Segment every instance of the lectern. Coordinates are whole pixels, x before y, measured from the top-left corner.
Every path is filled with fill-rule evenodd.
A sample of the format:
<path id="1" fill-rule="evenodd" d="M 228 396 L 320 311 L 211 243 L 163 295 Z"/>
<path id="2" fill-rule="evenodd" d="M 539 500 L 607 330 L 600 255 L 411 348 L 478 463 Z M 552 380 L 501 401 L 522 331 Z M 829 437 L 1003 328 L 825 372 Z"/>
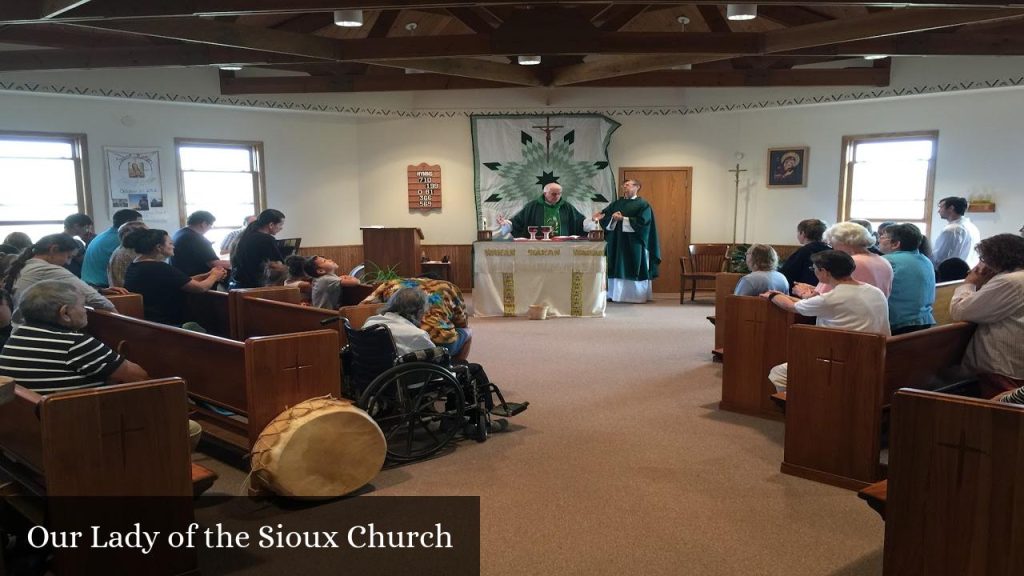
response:
<path id="1" fill-rule="evenodd" d="M 424 236 L 419 228 L 394 228 L 362 227 L 363 237 L 364 260 L 369 269 L 373 269 L 370 263 L 382 269 L 393 268 L 401 277 L 415 277 L 419 275 L 421 270 L 420 262 L 422 253 L 419 245 Z"/>

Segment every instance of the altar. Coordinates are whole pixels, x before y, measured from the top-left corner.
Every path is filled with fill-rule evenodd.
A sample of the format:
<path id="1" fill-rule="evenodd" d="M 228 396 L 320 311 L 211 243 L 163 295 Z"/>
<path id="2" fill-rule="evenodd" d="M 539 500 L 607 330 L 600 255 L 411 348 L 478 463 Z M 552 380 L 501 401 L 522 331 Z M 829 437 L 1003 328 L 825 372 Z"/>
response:
<path id="1" fill-rule="evenodd" d="M 474 316 L 525 316 L 531 305 L 548 305 L 547 316 L 604 317 L 607 302 L 605 242 L 518 241 L 512 242 L 474 242 L 474 281 L 473 294 Z"/>

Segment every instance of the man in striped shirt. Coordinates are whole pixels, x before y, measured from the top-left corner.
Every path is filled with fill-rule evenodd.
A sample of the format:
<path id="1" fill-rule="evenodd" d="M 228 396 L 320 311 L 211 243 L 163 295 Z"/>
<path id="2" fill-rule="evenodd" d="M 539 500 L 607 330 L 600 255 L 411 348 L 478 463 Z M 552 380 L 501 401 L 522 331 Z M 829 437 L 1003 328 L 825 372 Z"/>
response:
<path id="1" fill-rule="evenodd" d="M 19 384 L 42 394 L 120 383 L 145 380 L 149 376 L 140 366 L 124 358 L 99 341 L 79 331 L 87 325 L 84 297 L 72 284 L 59 281 L 42 281 L 25 290 L 19 297 L 17 304 L 25 323 L 14 330 L 0 354 L 0 375 L 11 377 Z"/>

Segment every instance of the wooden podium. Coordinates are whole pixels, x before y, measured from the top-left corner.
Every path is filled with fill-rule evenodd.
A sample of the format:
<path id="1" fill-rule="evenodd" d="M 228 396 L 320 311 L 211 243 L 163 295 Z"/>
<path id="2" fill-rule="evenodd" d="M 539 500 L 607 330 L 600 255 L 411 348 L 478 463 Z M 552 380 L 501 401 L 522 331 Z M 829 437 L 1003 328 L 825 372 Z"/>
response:
<path id="1" fill-rule="evenodd" d="M 386 228 L 362 227 L 363 237 L 364 261 L 368 269 L 373 270 L 372 264 L 382 269 L 394 267 L 397 273 L 403 277 L 417 277 L 421 272 L 420 262 L 422 253 L 420 245 L 423 235 L 419 228 Z"/>

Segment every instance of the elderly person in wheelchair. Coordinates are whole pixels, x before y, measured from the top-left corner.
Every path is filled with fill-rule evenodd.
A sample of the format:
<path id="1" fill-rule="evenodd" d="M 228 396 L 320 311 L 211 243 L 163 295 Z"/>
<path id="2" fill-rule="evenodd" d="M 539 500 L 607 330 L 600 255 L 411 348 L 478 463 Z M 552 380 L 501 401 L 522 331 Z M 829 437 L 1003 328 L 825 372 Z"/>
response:
<path id="1" fill-rule="evenodd" d="M 410 461 L 428 456 L 440 450 L 460 432 L 481 442 L 485 441 L 489 433 L 506 429 L 508 421 L 503 418 L 492 419 L 491 415 L 511 417 L 525 410 L 529 403 L 507 403 L 497 386 L 491 383 L 481 365 L 462 361 L 452 362 L 444 348 L 436 347 L 420 324 L 427 307 L 426 295 L 417 288 L 403 288 L 392 295 L 378 314 L 367 319 L 362 330 L 354 330 L 345 320 L 345 330 L 349 343 L 342 352 L 347 392 L 358 400 L 358 405 L 378 422 L 388 441 L 387 455 L 391 461 Z"/>

